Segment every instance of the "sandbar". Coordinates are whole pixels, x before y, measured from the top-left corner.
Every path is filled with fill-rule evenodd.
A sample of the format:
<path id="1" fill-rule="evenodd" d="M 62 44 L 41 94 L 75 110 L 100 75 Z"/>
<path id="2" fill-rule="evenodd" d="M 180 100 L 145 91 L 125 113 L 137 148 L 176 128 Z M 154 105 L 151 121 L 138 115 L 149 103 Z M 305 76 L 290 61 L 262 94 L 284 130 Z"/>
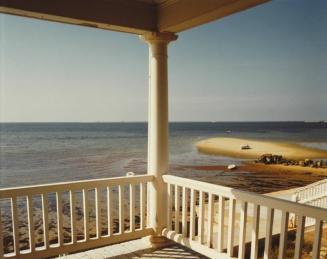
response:
<path id="1" fill-rule="evenodd" d="M 226 156 L 238 158 L 258 159 L 261 155 L 266 154 L 282 155 L 285 159 L 293 159 L 297 160 L 304 159 L 322 159 L 327 158 L 327 150 L 318 149 L 304 146 L 296 143 L 280 142 L 274 141 L 258 140 L 238 138 L 230 138 L 219 137 L 202 140 L 196 143 L 196 146 L 199 152 L 209 154 Z M 251 149 L 240 149 L 244 145 L 249 145 Z"/>

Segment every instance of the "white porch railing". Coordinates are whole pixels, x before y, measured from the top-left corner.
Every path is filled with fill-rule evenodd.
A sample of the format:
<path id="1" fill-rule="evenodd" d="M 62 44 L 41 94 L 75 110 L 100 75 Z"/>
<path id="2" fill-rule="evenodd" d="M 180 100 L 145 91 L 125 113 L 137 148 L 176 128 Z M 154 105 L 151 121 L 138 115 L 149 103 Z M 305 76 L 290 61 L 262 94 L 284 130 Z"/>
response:
<path id="1" fill-rule="evenodd" d="M 1 222 L 0 227 L 0 258 L 43 258 L 85 250 L 155 234 L 153 229 L 146 224 L 146 209 L 147 205 L 146 186 L 155 179 L 152 175 L 135 176 L 71 182 L 4 189 L 0 190 Z M 296 229 L 295 258 L 301 258 L 306 217 L 313 218 L 315 226 L 314 239 L 312 252 L 313 258 L 319 258 L 323 224 L 327 217 L 327 210 L 293 202 L 212 184 L 164 174 L 163 178 L 168 190 L 167 228 L 162 231 L 163 235 L 196 251 L 212 258 L 232 258 L 237 254 L 239 258 L 259 258 L 259 239 L 264 243 L 264 258 L 269 258 L 272 246 L 272 241 L 277 234 L 279 241 L 279 258 L 285 258 L 288 238 L 289 218 L 295 215 L 298 220 Z M 262 221 L 263 217 L 265 222 L 262 236 Z M 8 252 L 8 245 L 11 241 L 12 249 Z M 2 240 L 6 232 L 6 240 Z"/>
<path id="2" fill-rule="evenodd" d="M 325 179 L 308 185 L 297 189 L 294 193 L 293 196 L 293 200 L 299 203 L 305 204 L 321 208 L 327 209 L 327 179 Z M 315 224 L 315 220 L 311 218 L 307 218 L 305 221 L 305 226 L 311 226 Z"/>
<path id="3" fill-rule="evenodd" d="M 147 183 L 153 181 L 154 176 L 148 175 L 135 176 L 81 181 L 13 188 L 0 189 L 0 194 L 2 222 L 0 220 L 0 258 L 6 257 L 25 258 L 41 258 L 74 252 L 125 241 L 146 236 L 153 233 L 153 229 L 146 226 L 146 188 Z M 22 244 L 22 227 L 28 232 L 27 244 Z M 12 251 L 5 251 L 4 242 L 12 244 Z M 115 219 L 115 204 L 119 206 L 116 210 L 118 215 Z M 7 233 L 6 240 L 3 240 L 5 228 Z M 41 225 L 37 231 L 35 231 L 36 224 Z M 127 210 L 130 215 L 125 215 Z M 37 238 L 37 233 L 42 233 Z M 115 198 L 119 202 L 114 202 Z"/>
<path id="4" fill-rule="evenodd" d="M 279 220 L 280 226 L 277 233 L 279 234 L 279 258 L 285 258 L 287 246 L 290 215 L 295 214 L 298 219 L 296 231 L 295 249 L 294 253 L 296 258 L 301 258 L 304 233 L 304 222 L 307 217 L 315 218 L 315 229 L 312 253 L 313 258 L 319 258 L 323 223 L 327 218 L 327 210 L 280 199 L 197 181 L 169 175 L 164 175 L 164 180 L 168 185 L 168 197 L 167 228 L 162 232 L 165 236 L 194 250 L 213 258 L 231 258 L 237 253 L 239 258 L 258 258 L 258 253 L 259 227 L 262 216 L 260 212 L 265 212 L 264 249 L 264 258 L 270 258 L 271 247 L 273 236 L 273 228 Z M 238 223 L 238 236 L 236 232 L 236 217 L 239 218 Z M 250 247 L 246 257 L 246 244 L 250 244 Z M 239 216 L 236 208 L 236 204 L 239 204 Z M 213 232 L 217 235 L 214 241 Z M 250 205 L 252 209 L 251 214 L 249 209 Z M 218 224 L 213 223 L 216 219 Z M 251 231 L 246 231 L 249 227 Z M 213 213 L 216 209 L 217 213 Z M 236 248 L 238 252 L 235 253 Z"/>
<path id="5" fill-rule="evenodd" d="M 327 197 L 327 179 L 325 179 L 308 185 L 297 189 L 294 194 L 294 200 L 301 203 L 305 203 L 309 202 L 313 200 L 316 200 L 322 197 Z"/>

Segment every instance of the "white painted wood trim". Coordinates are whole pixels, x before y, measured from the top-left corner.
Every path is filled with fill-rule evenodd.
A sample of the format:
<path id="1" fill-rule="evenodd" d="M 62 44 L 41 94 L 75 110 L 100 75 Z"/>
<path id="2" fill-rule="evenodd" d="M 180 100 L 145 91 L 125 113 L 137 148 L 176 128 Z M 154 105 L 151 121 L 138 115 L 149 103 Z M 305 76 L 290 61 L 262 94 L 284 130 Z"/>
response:
<path id="1" fill-rule="evenodd" d="M 196 191 L 193 189 L 191 189 L 191 193 L 190 208 L 190 240 L 193 240 L 195 235 L 195 219 L 196 215 L 195 211 L 196 199 Z"/>
<path id="2" fill-rule="evenodd" d="M 119 199 L 118 197 L 119 207 L 119 233 L 122 234 L 125 232 L 125 222 L 124 207 L 125 203 L 124 202 L 124 187 L 123 185 L 119 185 L 118 187 L 118 191 Z"/>
<path id="3" fill-rule="evenodd" d="M 272 232 L 274 217 L 274 209 L 272 208 L 267 208 L 267 212 L 266 229 L 265 242 L 264 255 L 264 259 L 268 259 L 270 258 L 271 242 L 272 236 Z"/>
<path id="4" fill-rule="evenodd" d="M 201 244 L 205 243 L 204 242 L 204 224 L 205 206 L 204 207 L 205 199 L 205 193 L 201 191 L 199 194 L 199 209 L 198 226 L 198 242 Z"/>
<path id="5" fill-rule="evenodd" d="M 41 197 L 42 201 L 42 218 L 43 222 L 44 238 L 44 245 L 45 249 L 49 249 L 49 223 L 48 214 L 49 216 L 48 209 L 49 208 L 48 201 L 48 193 L 46 192 L 47 193 L 43 193 Z"/>
<path id="6" fill-rule="evenodd" d="M 207 245 L 210 249 L 212 247 L 213 235 L 213 230 L 214 212 L 214 195 L 210 193 L 208 195 L 208 208 L 207 229 Z"/>
<path id="7" fill-rule="evenodd" d="M 235 222 L 235 218 L 236 204 L 236 200 L 230 198 L 229 201 L 229 210 L 228 227 L 228 231 L 227 250 L 227 254 L 231 257 L 233 257 L 234 249 L 234 240 Z"/>
<path id="8" fill-rule="evenodd" d="M 321 244 L 322 230 L 323 222 L 319 220 L 316 219 L 315 227 L 314 232 L 314 240 L 312 252 L 312 258 L 315 259 L 319 259 L 320 257 Z"/>
<path id="9" fill-rule="evenodd" d="M 173 183 L 182 187 L 184 186 L 188 187 L 193 186 L 200 191 L 209 192 L 216 195 L 222 195 L 222 196 L 246 202 L 250 202 L 262 206 L 267 206 L 269 207 L 287 211 L 291 213 L 299 214 L 303 214 L 304 210 L 307 217 L 317 218 L 323 220 L 325 220 L 327 216 L 327 209 L 324 209 L 311 206 L 277 198 L 265 195 L 253 193 L 241 190 L 236 189 L 194 180 L 175 176 L 171 175 L 164 175 L 163 178 L 166 183 Z"/>
<path id="10" fill-rule="evenodd" d="M 295 251 L 294 259 L 301 259 L 302 255 L 302 251 L 304 235 L 305 221 L 305 217 L 301 215 L 298 215 L 298 219 L 296 231 Z"/>
<path id="11" fill-rule="evenodd" d="M 130 206 L 130 230 L 131 232 L 135 231 L 135 188 L 134 184 L 130 184 L 129 188 L 130 188 Z"/>
<path id="12" fill-rule="evenodd" d="M 106 188 L 107 192 L 107 217 L 108 231 L 108 235 L 111 236 L 113 235 L 113 201 L 113 195 L 111 186 Z"/>
<path id="13" fill-rule="evenodd" d="M 87 241 L 89 240 L 89 202 L 88 193 L 89 193 L 88 189 L 83 189 L 83 208 L 84 214 L 83 212 L 84 220 L 84 240 Z"/>
<path id="14" fill-rule="evenodd" d="M 17 197 L 13 197 L 11 200 L 12 212 L 12 218 L 13 230 L 14 246 L 15 254 L 17 257 L 20 253 L 19 236 L 18 222 L 17 205 Z"/>
<path id="15" fill-rule="evenodd" d="M 258 257 L 258 235 L 259 231 L 260 215 L 260 206 L 255 204 L 254 204 L 252 224 L 252 232 L 251 251 L 251 259 L 257 259 Z"/>
<path id="16" fill-rule="evenodd" d="M 187 188 L 185 187 L 183 187 L 182 198 L 182 233 L 185 238 L 187 235 L 187 206 L 189 202 L 189 197 L 188 193 L 189 193 Z"/>
<path id="17" fill-rule="evenodd" d="M 137 184 L 141 182 L 151 182 L 155 179 L 153 175 L 135 175 L 137 176 L 105 178 L 104 179 L 84 180 L 74 181 L 68 182 L 64 182 L 49 184 L 33 185 L 20 187 L 0 188 L 0 199 L 9 198 L 20 196 L 23 192 L 25 196 L 26 195 L 38 195 L 45 192 L 51 193 L 60 192 L 58 191 L 65 192 L 69 190 L 76 190 L 78 191 L 84 189 L 105 188 L 108 186 L 114 186 L 132 184 Z"/>
<path id="18" fill-rule="evenodd" d="M 75 191 L 70 191 L 70 207 L 71 223 L 71 227 L 72 243 L 76 243 L 77 241 L 77 228 L 76 211 L 76 195 Z"/>
<path id="19" fill-rule="evenodd" d="M 246 202 L 241 202 L 240 222 L 239 243 L 238 258 L 240 259 L 244 259 L 245 257 L 245 251 L 246 233 L 247 214 L 248 203 Z"/>
<path id="20" fill-rule="evenodd" d="M 219 196 L 219 200 L 218 217 L 218 242 L 217 246 L 218 248 L 218 252 L 222 252 L 224 248 L 224 229 L 225 205 L 225 199 L 223 196 Z"/>
<path id="21" fill-rule="evenodd" d="M 29 237 L 29 243 L 31 252 L 33 253 L 35 249 L 35 240 L 34 227 L 33 202 L 32 198 L 34 198 L 30 195 L 28 195 L 27 198 L 27 211 L 28 211 L 27 215 L 28 219 Z"/>
<path id="22" fill-rule="evenodd" d="M 167 215 L 167 228 L 170 230 L 172 230 L 172 212 L 173 202 L 172 198 L 173 200 L 172 186 L 171 184 L 167 184 L 168 191 L 167 192 L 167 210 L 168 208 Z"/>
<path id="23" fill-rule="evenodd" d="M 146 184 L 144 183 L 140 183 L 140 228 L 143 229 L 145 228 L 146 224 L 145 212 L 146 210 Z"/>
<path id="24" fill-rule="evenodd" d="M 95 188 L 95 203 L 96 221 L 96 234 L 97 238 L 101 238 L 102 234 L 101 221 L 101 203 L 102 205 L 101 198 L 101 189 Z"/>

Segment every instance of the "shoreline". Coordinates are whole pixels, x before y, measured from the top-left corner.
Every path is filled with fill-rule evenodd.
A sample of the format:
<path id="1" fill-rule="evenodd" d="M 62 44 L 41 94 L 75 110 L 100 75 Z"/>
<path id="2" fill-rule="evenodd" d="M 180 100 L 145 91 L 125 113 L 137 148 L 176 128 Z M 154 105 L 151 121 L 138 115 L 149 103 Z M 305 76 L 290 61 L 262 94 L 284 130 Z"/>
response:
<path id="1" fill-rule="evenodd" d="M 267 165 L 262 163 L 246 162 L 242 162 L 237 168 L 232 170 L 228 170 L 226 165 L 206 165 L 182 166 L 182 168 L 189 169 L 197 170 L 214 171 L 218 171 L 239 172 L 239 173 L 244 172 L 260 173 L 267 172 L 287 172 L 302 173 L 306 173 L 324 175 L 327 177 L 327 168 L 320 168 L 304 167 L 296 165 L 290 165 L 288 166 L 280 164 L 273 164 Z"/>

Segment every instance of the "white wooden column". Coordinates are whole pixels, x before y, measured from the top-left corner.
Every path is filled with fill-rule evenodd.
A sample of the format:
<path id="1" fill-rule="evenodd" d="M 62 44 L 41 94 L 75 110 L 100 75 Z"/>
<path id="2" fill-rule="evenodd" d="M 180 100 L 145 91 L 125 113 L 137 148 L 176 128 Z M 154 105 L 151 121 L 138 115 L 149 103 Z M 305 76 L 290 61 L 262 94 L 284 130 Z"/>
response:
<path id="1" fill-rule="evenodd" d="M 167 223 L 166 217 L 167 213 L 167 189 L 161 177 L 168 172 L 168 82 L 167 59 L 167 47 L 170 42 L 176 40 L 177 36 L 172 33 L 150 33 L 140 37 L 149 45 L 149 103 L 148 126 L 148 174 L 155 175 L 155 180 L 148 187 L 148 225 L 154 229 L 156 234 L 160 236 L 163 229 Z"/>

